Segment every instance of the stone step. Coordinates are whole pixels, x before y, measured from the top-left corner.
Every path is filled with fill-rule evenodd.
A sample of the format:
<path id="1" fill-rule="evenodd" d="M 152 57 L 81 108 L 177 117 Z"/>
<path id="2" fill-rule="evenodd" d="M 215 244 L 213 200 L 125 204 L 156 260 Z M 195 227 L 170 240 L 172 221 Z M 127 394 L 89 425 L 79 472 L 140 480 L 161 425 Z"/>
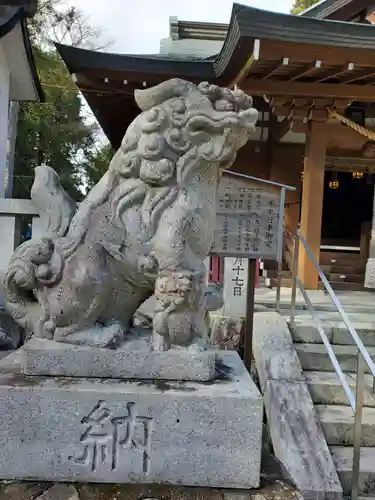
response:
<path id="1" fill-rule="evenodd" d="M 336 273 L 332 272 L 326 274 L 327 279 L 331 282 L 341 282 L 360 283 L 364 283 L 365 274 L 363 273 Z"/>
<path id="2" fill-rule="evenodd" d="M 278 268 L 278 263 L 275 261 L 265 260 L 260 262 L 260 269 L 265 270 L 277 270 Z M 284 270 L 288 270 L 287 264 L 284 260 L 282 264 L 282 269 Z"/>
<path id="3" fill-rule="evenodd" d="M 334 463 L 337 469 L 344 493 L 346 495 L 350 494 L 351 488 L 352 469 L 353 461 L 353 447 L 335 446 L 330 447 L 330 448 Z M 360 477 L 359 487 L 361 495 L 375 495 L 375 448 L 364 447 L 361 448 Z"/>
<path id="4" fill-rule="evenodd" d="M 363 274 L 364 270 L 363 266 L 344 265 L 336 264 L 324 264 L 320 264 L 322 270 L 325 275 L 332 274 Z"/>
<path id="5" fill-rule="evenodd" d="M 330 281 L 330 284 L 333 290 L 350 291 L 365 291 L 364 282 L 364 277 L 361 283 L 341 281 Z M 292 284 L 292 277 L 281 277 L 281 287 L 291 288 Z M 277 286 L 277 278 L 270 278 L 266 277 L 265 280 L 265 285 L 270 288 L 273 288 Z M 325 290 L 325 286 L 321 281 L 318 285 L 319 290 Z"/>
<path id="6" fill-rule="evenodd" d="M 327 441 L 328 445 L 332 445 L 353 446 L 353 438 L 354 416 L 353 412 L 350 406 L 336 405 L 315 405 L 315 411 L 320 422 Z M 361 446 L 375 447 L 375 408 L 363 408 Z"/>
<path id="7" fill-rule="evenodd" d="M 348 399 L 340 382 L 335 372 L 317 371 L 307 371 L 303 373 L 310 392 L 313 402 L 317 405 L 349 405 Z M 367 407 L 375 408 L 375 397 L 372 393 L 372 377 L 369 375 L 365 375 L 365 383 L 366 389 L 364 392 L 363 397 L 364 405 Z M 352 391 L 355 392 L 356 377 L 356 373 L 347 373 L 347 380 Z"/>
<path id="8" fill-rule="evenodd" d="M 331 265 L 333 264 L 338 265 L 358 265 L 359 259 L 359 252 L 339 252 L 321 251 L 319 260 L 320 264 Z"/>
<path id="9" fill-rule="evenodd" d="M 278 274 L 277 269 L 264 269 L 263 272 L 263 277 L 266 278 L 270 278 L 268 279 L 274 278 L 276 279 Z M 282 278 L 291 278 L 292 274 L 291 271 L 287 270 L 282 270 L 281 273 L 280 272 Z"/>
<path id="10" fill-rule="evenodd" d="M 57 483 L 54 485 L 37 498 L 36 500 L 80 500 L 76 488 L 72 485 Z"/>
<path id="11" fill-rule="evenodd" d="M 364 291 L 366 290 L 364 286 L 364 279 L 362 283 L 349 282 L 345 281 L 333 281 L 329 280 L 331 286 L 333 290 L 338 291 Z M 325 290 L 325 285 L 321 282 L 319 282 L 318 286 L 320 290 Z"/>
<path id="12" fill-rule="evenodd" d="M 296 343 L 295 345 L 303 370 L 332 371 L 333 367 L 331 361 L 328 356 L 326 348 L 323 344 L 310 344 L 306 343 L 300 344 Z M 341 367 L 344 372 L 356 372 L 357 358 L 358 349 L 354 346 L 346 345 L 333 345 L 334 351 L 339 361 Z M 369 354 L 374 361 L 375 358 L 375 347 L 368 347 Z M 369 373 L 367 364 L 365 368 L 366 373 Z"/>
<path id="13" fill-rule="evenodd" d="M 265 285 L 270 288 L 278 287 L 277 286 L 277 279 L 276 277 L 272 278 L 266 277 L 265 280 Z M 292 278 L 291 276 L 289 277 L 282 277 L 281 280 L 281 287 L 283 287 L 290 288 L 292 285 Z"/>
<path id="14" fill-rule="evenodd" d="M 289 326 L 294 341 L 298 343 L 322 343 L 322 340 L 318 330 L 312 320 L 298 317 L 295 318 L 295 324 Z M 331 320 L 325 321 L 321 319 L 321 323 L 326 334 L 329 340 L 332 344 L 343 345 L 354 345 L 354 341 L 346 326 L 343 322 L 339 322 Z M 352 324 L 361 339 L 367 347 L 375 346 L 375 322 L 360 322 L 352 321 Z"/>
<path id="15" fill-rule="evenodd" d="M 360 267 L 348 266 L 338 266 L 322 265 L 321 267 L 323 272 L 330 281 L 334 281 L 338 282 L 343 281 L 364 283 L 364 269 Z M 263 277 L 268 278 L 277 278 L 277 268 L 271 268 L 265 267 L 262 271 Z M 287 269 L 283 269 L 281 272 L 281 276 L 284 278 L 291 278 L 292 274 L 291 270 Z"/>

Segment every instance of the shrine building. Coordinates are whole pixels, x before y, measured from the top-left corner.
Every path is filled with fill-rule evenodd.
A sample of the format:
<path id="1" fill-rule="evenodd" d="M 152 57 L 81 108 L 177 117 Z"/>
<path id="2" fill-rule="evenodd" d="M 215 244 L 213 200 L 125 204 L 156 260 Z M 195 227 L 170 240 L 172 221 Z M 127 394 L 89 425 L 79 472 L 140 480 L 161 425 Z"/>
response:
<path id="1" fill-rule="evenodd" d="M 185 22 L 170 18 L 170 36 L 162 40 L 159 54 L 145 55 L 123 55 L 86 50 L 57 44 L 58 51 L 114 148 L 118 148 L 128 126 L 139 112 L 133 97 L 134 89 L 150 87 L 172 77 L 184 78 L 195 83 L 203 81 L 232 88 L 236 85 L 254 98 L 254 105 L 260 111 L 256 134 L 240 152 L 232 170 L 296 187 L 287 193 L 285 215 L 285 285 L 291 260 L 288 234 L 293 233 L 300 222 L 302 233 L 335 289 L 354 289 L 375 288 L 375 224 L 373 220 L 375 157 L 375 43 L 375 9 L 373 0 L 323 0 L 298 16 L 269 12 L 234 3 L 229 24 Z M 317 274 L 311 262 L 301 248 L 299 275 L 306 288 L 313 289 L 320 287 Z"/>

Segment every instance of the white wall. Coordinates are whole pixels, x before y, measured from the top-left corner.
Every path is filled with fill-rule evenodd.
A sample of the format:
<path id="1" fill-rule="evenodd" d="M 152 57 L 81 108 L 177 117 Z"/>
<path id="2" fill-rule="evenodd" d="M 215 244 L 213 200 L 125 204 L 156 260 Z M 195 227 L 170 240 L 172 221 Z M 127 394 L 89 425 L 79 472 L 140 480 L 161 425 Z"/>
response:
<path id="1" fill-rule="evenodd" d="M 190 56 L 205 58 L 218 54 L 222 47 L 224 41 L 211 40 L 191 39 L 173 40 L 170 38 L 166 38 L 160 40 L 160 54 L 172 54 Z"/>
<path id="2" fill-rule="evenodd" d="M 5 176 L 7 161 L 8 139 L 8 122 L 9 100 L 9 95 L 10 73 L 4 53 L 0 41 L 0 198 L 3 198 L 5 194 Z"/>

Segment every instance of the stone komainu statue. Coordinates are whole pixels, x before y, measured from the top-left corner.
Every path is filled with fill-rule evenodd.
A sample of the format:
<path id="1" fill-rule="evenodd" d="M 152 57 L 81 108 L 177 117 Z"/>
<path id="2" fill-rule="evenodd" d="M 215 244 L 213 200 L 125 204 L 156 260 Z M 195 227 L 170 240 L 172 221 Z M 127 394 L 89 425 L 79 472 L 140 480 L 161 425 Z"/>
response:
<path id="1" fill-rule="evenodd" d="M 238 149 L 244 145 L 255 128 L 257 112 L 252 106 L 252 99 L 240 90 L 230 90 L 203 82 L 198 86 L 180 79 L 172 79 L 152 88 L 135 92 L 135 99 L 142 112 L 130 125 L 105 174 L 78 208 L 61 187 L 57 174 L 47 166 L 37 166 L 31 196 L 48 228 L 44 238 L 29 241 L 17 248 L 9 264 L 5 277 L 6 307 L 16 321 L 36 336 L 63 342 L 106 347 L 125 339 L 127 330 L 138 307 L 155 292 L 156 304 L 153 320 L 153 343 L 156 349 L 167 349 L 172 345 L 199 345 L 199 340 L 206 337 L 205 306 L 205 268 L 203 261 L 210 251 L 215 223 L 216 193 L 221 171 L 233 164 Z"/>

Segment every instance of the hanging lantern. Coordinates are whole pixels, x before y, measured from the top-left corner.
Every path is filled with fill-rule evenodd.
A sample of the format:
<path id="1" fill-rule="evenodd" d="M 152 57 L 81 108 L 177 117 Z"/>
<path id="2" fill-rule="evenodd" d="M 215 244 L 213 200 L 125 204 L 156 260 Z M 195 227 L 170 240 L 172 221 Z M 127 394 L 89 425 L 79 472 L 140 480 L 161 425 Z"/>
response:
<path id="1" fill-rule="evenodd" d="M 339 187 L 339 182 L 338 180 L 334 181 L 331 180 L 329 183 L 329 188 L 332 189 L 338 189 Z"/>
<path id="2" fill-rule="evenodd" d="M 363 178 L 364 174 L 364 173 L 359 171 L 355 171 L 353 172 L 352 173 L 352 178 L 355 179 L 359 179 Z"/>
<path id="3" fill-rule="evenodd" d="M 338 189 L 339 187 L 339 182 L 337 174 L 337 172 L 333 172 L 332 175 L 332 180 L 329 181 L 329 188 L 332 189 Z"/>

